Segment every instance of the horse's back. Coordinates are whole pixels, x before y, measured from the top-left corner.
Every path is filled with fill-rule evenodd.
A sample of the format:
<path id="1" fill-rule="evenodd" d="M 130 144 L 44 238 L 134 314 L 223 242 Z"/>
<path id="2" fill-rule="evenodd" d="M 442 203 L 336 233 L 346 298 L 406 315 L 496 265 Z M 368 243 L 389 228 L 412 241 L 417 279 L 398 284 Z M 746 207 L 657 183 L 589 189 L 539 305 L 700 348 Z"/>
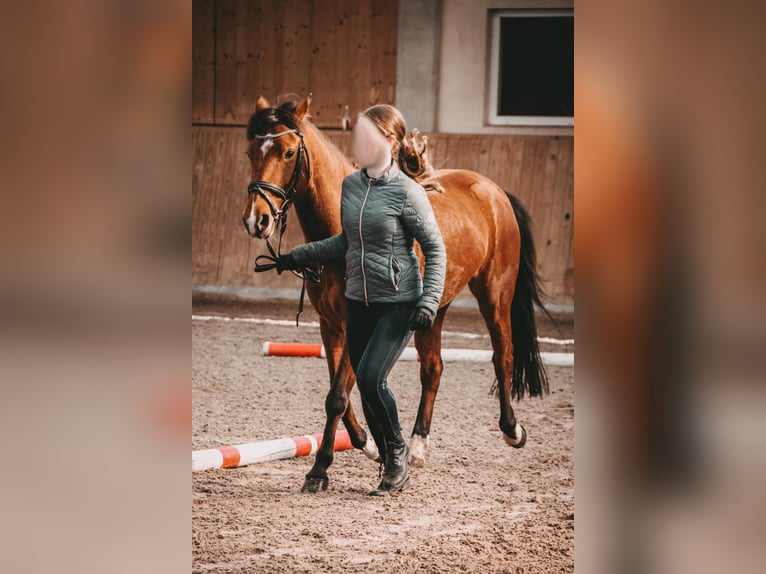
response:
<path id="1" fill-rule="evenodd" d="M 467 282 L 487 269 L 493 256 L 499 255 L 511 245 L 518 245 L 519 230 L 512 205 L 506 192 L 495 182 L 479 173 L 461 169 L 437 169 L 427 178 L 418 182 L 426 189 L 442 233 L 449 258 L 447 287 L 444 300 L 449 300 L 460 292 Z M 507 258 L 500 256 L 499 261 Z"/>
<path id="2" fill-rule="evenodd" d="M 426 187 L 436 184 L 444 191 L 441 193 L 437 192 L 428 195 L 435 197 L 446 194 L 446 199 L 453 201 L 461 201 L 464 197 L 472 201 L 486 202 L 494 204 L 498 202 L 504 207 L 510 205 L 506 192 L 495 182 L 489 178 L 477 172 L 463 169 L 443 169 L 433 171 L 429 177 L 419 182 Z"/>
<path id="3" fill-rule="evenodd" d="M 515 214 L 507 193 L 496 182 L 478 172 L 462 169 L 443 169 L 434 171 L 427 179 L 420 181 L 421 186 L 433 190 L 428 193 L 435 210 L 450 213 L 463 211 L 474 225 L 484 222 L 491 226 L 502 225 L 513 231 L 516 226 Z"/>

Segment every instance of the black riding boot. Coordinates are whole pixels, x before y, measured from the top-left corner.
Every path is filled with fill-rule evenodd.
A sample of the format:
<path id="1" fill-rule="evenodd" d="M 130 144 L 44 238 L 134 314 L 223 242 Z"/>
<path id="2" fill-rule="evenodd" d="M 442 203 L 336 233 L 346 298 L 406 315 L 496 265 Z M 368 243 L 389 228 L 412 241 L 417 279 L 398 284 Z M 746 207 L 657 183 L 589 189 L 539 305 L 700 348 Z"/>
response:
<path id="1" fill-rule="evenodd" d="M 408 473 L 409 463 L 409 448 L 400 432 L 393 440 L 386 439 L 386 446 L 384 460 L 384 468 L 383 477 L 378 487 L 367 494 L 374 496 L 382 496 L 388 493 L 394 493 L 405 489 L 410 486 L 410 481 Z"/>

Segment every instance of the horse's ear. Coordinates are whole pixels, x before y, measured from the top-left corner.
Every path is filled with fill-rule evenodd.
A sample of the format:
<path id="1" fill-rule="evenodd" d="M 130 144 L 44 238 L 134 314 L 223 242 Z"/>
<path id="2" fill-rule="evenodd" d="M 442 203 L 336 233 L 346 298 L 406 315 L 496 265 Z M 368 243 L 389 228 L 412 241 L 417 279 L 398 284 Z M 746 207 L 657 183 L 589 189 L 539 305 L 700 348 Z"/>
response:
<path id="1" fill-rule="evenodd" d="M 310 116 L 310 105 L 312 97 L 311 92 L 308 96 L 297 105 L 294 115 L 297 122 L 301 122 L 305 118 Z"/>
<path id="2" fill-rule="evenodd" d="M 271 106 L 267 99 L 261 95 L 259 95 L 259 97 L 256 103 L 255 108 L 255 113 L 256 113 L 263 109 L 270 108 Z"/>

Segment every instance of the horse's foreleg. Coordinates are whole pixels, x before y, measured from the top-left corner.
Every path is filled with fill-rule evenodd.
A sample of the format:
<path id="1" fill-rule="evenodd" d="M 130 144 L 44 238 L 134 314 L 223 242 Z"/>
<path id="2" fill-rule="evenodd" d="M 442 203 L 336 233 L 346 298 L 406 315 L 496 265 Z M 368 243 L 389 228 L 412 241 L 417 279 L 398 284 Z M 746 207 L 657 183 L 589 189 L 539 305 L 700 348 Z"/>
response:
<path id="1" fill-rule="evenodd" d="M 343 339 L 343 332 L 339 337 L 322 322 L 321 329 L 327 355 L 331 378 L 331 387 L 325 401 L 325 408 L 327 419 L 323 434 L 322 442 L 317 452 L 314 465 L 306 476 L 302 490 L 304 492 L 315 492 L 326 489 L 328 484 L 327 470 L 333 461 L 335 437 L 339 421 L 342 418 L 349 434 L 352 445 L 362 450 L 369 458 L 376 458 L 378 454 L 374 443 L 357 421 L 349 398 L 350 392 L 353 387 L 355 380 L 345 344 L 338 346 Z"/>
<path id="2" fill-rule="evenodd" d="M 358 421 L 355 415 L 352 404 L 347 399 L 349 393 L 354 384 L 353 373 L 345 346 L 345 334 L 343 330 L 336 328 L 325 321 L 320 320 L 320 331 L 326 353 L 331 384 L 331 394 L 336 385 L 335 378 L 341 373 L 341 379 L 346 381 L 346 399 L 341 396 L 335 397 L 336 401 L 345 400 L 346 408 L 342 414 L 344 424 L 349 434 L 353 447 L 365 450 L 365 454 L 369 454 L 365 449 L 367 442 L 367 434 Z M 331 413 L 328 409 L 328 418 Z"/>
<path id="3" fill-rule="evenodd" d="M 448 305 L 440 309 L 431 328 L 424 332 L 415 332 L 415 345 L 420 358 L 421 398 L 411 440 L 410 451 L 411 464 L 416 467 L 423 467 L 429 450 L 430 432 L 434 403 L 438 392 L 443 366 L 441 355 L 441 344 L 443 321 Z"/>
<path id="4" fill-rule="evenodd" d="M 345 383 L 342 379 L 343 373 L 341 368 L 336 374 L 332 381 L 332 386 L 325 400 L 325 407 L 327 418 L 323 433 L 322 441 L 317 451 L 314 464 L 306 477 L 302 488 L 302 492 L 316 492 L 327 489 L 328 483 L 327 469 L 333 463 L 335 438 L 338 424 L 346 411 L 349 403 Z"/>

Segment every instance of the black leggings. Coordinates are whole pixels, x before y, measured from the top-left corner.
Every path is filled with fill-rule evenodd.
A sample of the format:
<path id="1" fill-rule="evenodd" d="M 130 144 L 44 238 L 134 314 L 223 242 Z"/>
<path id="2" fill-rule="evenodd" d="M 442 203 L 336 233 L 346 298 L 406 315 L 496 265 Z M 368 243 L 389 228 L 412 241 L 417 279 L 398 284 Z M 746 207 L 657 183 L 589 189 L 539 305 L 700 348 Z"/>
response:
<path id="1" fill-rule="evenodd" d="M 367 308 L 363 302 L 346 298 L 346 335 L 350 359 L 362 400 L 365 417 L 379 450 L 383 452 L 384 438 L 393 439 L 401 430 L 395 398 L 387 383 L 388 374 L 404 350 L 413 334 L 409 327 L 409 320 L 418 302 L 371 303 Z"/>

